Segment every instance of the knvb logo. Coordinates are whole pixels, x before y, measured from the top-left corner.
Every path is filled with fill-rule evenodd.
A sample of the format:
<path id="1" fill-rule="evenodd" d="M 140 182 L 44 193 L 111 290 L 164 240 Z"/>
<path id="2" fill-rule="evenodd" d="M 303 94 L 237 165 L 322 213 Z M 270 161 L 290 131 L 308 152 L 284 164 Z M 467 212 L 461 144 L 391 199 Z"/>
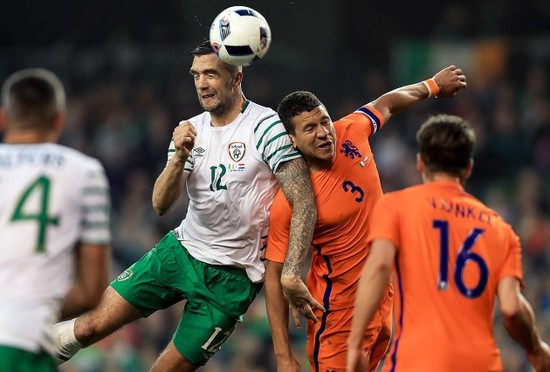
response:
<path id="1" fill-rule="evenodd" d="M 347 157 L 354 159 L 357 157 L 362 157 L 361 153 L 359 151 L 357 148 L 350 140 L 346 140 L 342 145 L 342 149 L 340 149 L 340 152 L 345 154 L 344 155 Z"/>

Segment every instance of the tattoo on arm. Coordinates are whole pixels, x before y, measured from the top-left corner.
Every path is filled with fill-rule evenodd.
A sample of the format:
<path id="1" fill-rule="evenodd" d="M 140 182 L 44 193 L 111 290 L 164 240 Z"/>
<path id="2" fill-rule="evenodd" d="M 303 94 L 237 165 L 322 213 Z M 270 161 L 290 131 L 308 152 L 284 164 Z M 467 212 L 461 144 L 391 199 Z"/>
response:
<path id="1" fill-rule="evenodd" d="M 282 273 L 284 275 L 301 275 L 303 265 L 312 241 L 313 233 L 317 218 L 317 211 L 310 176 L 309 168 L 303 159 L 299 158 L 288 161 L 280 165 L 275 174 L 281 188 L 287 199 L 293 207 L 292 217 L 290 227 L 288 251 Z"/>

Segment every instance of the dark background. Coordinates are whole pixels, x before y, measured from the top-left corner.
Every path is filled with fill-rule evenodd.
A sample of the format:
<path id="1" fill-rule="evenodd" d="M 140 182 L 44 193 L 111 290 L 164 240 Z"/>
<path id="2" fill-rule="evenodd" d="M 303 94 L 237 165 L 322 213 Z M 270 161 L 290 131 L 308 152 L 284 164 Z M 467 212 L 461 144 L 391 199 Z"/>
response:
<path id="1" fill-rule="evenodd" d="M 209 24 L 220 11 L 231 5 L 248 5 L 264 14 L 272 28 L 273 42 L 265 59 L 245 69 L 244 91 L 248 98 L 274 108 L 283 96 L 293 90 L 304 89 L 315 91 L 335 120 L 393 88 L 425 79 L 452 63 L 462 68 L 468 77 L 468 89 L 451 100 L 433 99 L 395 117 L 371 140 L 385 191 L 401 188 L 420 181 L 414 166 L 415 130 L 430 114 L 442 112 L 462 115 L 474 125 L 478 136 L 474 173 L 466 188 L 509 220 L 521 238 L 524 250 L 525 294 L 534 306 L 542 336 L 550 340 L 550 278 L 549 272 L 550 220 L 550 8 L 549 0 L 501 1 L 298 1 L 163 1 L 96 0 L 92 2 L 19 0 L 2 3 L 0 15 L 0 81 L 19 68 L 45 66 L 59 75 L 68 91 L 67 128 L 61 141 L 101 159 L 107 170 L 113 194 L 113 277 L 142 255 L 184 216 L 185 199 L 171 216 L 155 217 L 150 204 L 152 185 L 164 165 L 172 128 L 181 120 L 201 112 L 188 71 L 190 64 L 189 51 L 208 36 Z M 71 362 L 63 365 L 62 371 L 147 371 L 177 325 L 181 306 L 176 306 L 127 327 L 106 340 L 79 353 Z M 261 294 L 228 342 L 204 371 L 275 371 L 271 342 L 266 320 L 263 298 Z M 507 336 L 496 313 L 495 331 L 506 371 L 529 371 L 524 355 Z M 306 368 L 303 351 L 304 333 L 291 329 L 296 353 Z"/>

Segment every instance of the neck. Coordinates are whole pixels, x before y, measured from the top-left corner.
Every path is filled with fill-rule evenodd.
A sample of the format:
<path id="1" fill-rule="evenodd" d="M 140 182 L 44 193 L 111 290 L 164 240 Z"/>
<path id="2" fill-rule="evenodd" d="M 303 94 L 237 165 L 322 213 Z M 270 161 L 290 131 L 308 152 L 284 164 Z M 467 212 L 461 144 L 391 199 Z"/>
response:
<path id="1" fill-rule="evenodd" d="M 56 133 L 50 131 L 46 132 L 40 131 L 21 131 L 13 130 L 5 133 L 3 142 L 9 144 L 26 144 L 49 143 L 53 143 L 57 142 L 57 137 Z"/>
<path id="2" fill-rule="evenodd" d="M 443 181 L 450 182 L 454 182 L 462 185 L 462 181 L 459 177 L 445 173 L 437 173 L 429 175 L 425 173 L 422 174 L 424 183 L 431 183 Z"/>
<path id="3" fill-rule="evenodd" d="M 325 161 L 320 161 L 318 160 L 314 162 L 312 162 L 307 159 L 306 158 L 306 163 L 307 163 L 311 173 L 312 173 L 323 170 L 329 169 L 332 164 L 333 159 L 332 159 Z"/>
<path id="4" fill-rule="evenodd" d="M 217 114 L 211 111 L 211 123 L 213 127 L 222 127 L 229 124 L 234 121 L 236 117 L 240 114 L 247 100 L 241 92 L 235 99 L 230 108 L 227 112 L 221 114 Z"/>

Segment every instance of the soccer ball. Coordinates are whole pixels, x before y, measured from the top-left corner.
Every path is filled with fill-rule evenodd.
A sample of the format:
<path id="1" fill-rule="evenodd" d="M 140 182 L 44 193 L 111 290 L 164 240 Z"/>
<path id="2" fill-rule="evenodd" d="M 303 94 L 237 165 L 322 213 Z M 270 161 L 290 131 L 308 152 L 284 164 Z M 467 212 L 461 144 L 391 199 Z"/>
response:
<path id="1" fill-rule="evenodd" d="M 221 11 L 211 24 L 209 35 L 210 42 L 216 53 L 225 62 L 237 66 L 245 66 L 264 57 L 269 49 L 271 42 L 271 30 L 265 18 L 257 11 L 248 7 L 242 6 L 233 6 Z"/>

